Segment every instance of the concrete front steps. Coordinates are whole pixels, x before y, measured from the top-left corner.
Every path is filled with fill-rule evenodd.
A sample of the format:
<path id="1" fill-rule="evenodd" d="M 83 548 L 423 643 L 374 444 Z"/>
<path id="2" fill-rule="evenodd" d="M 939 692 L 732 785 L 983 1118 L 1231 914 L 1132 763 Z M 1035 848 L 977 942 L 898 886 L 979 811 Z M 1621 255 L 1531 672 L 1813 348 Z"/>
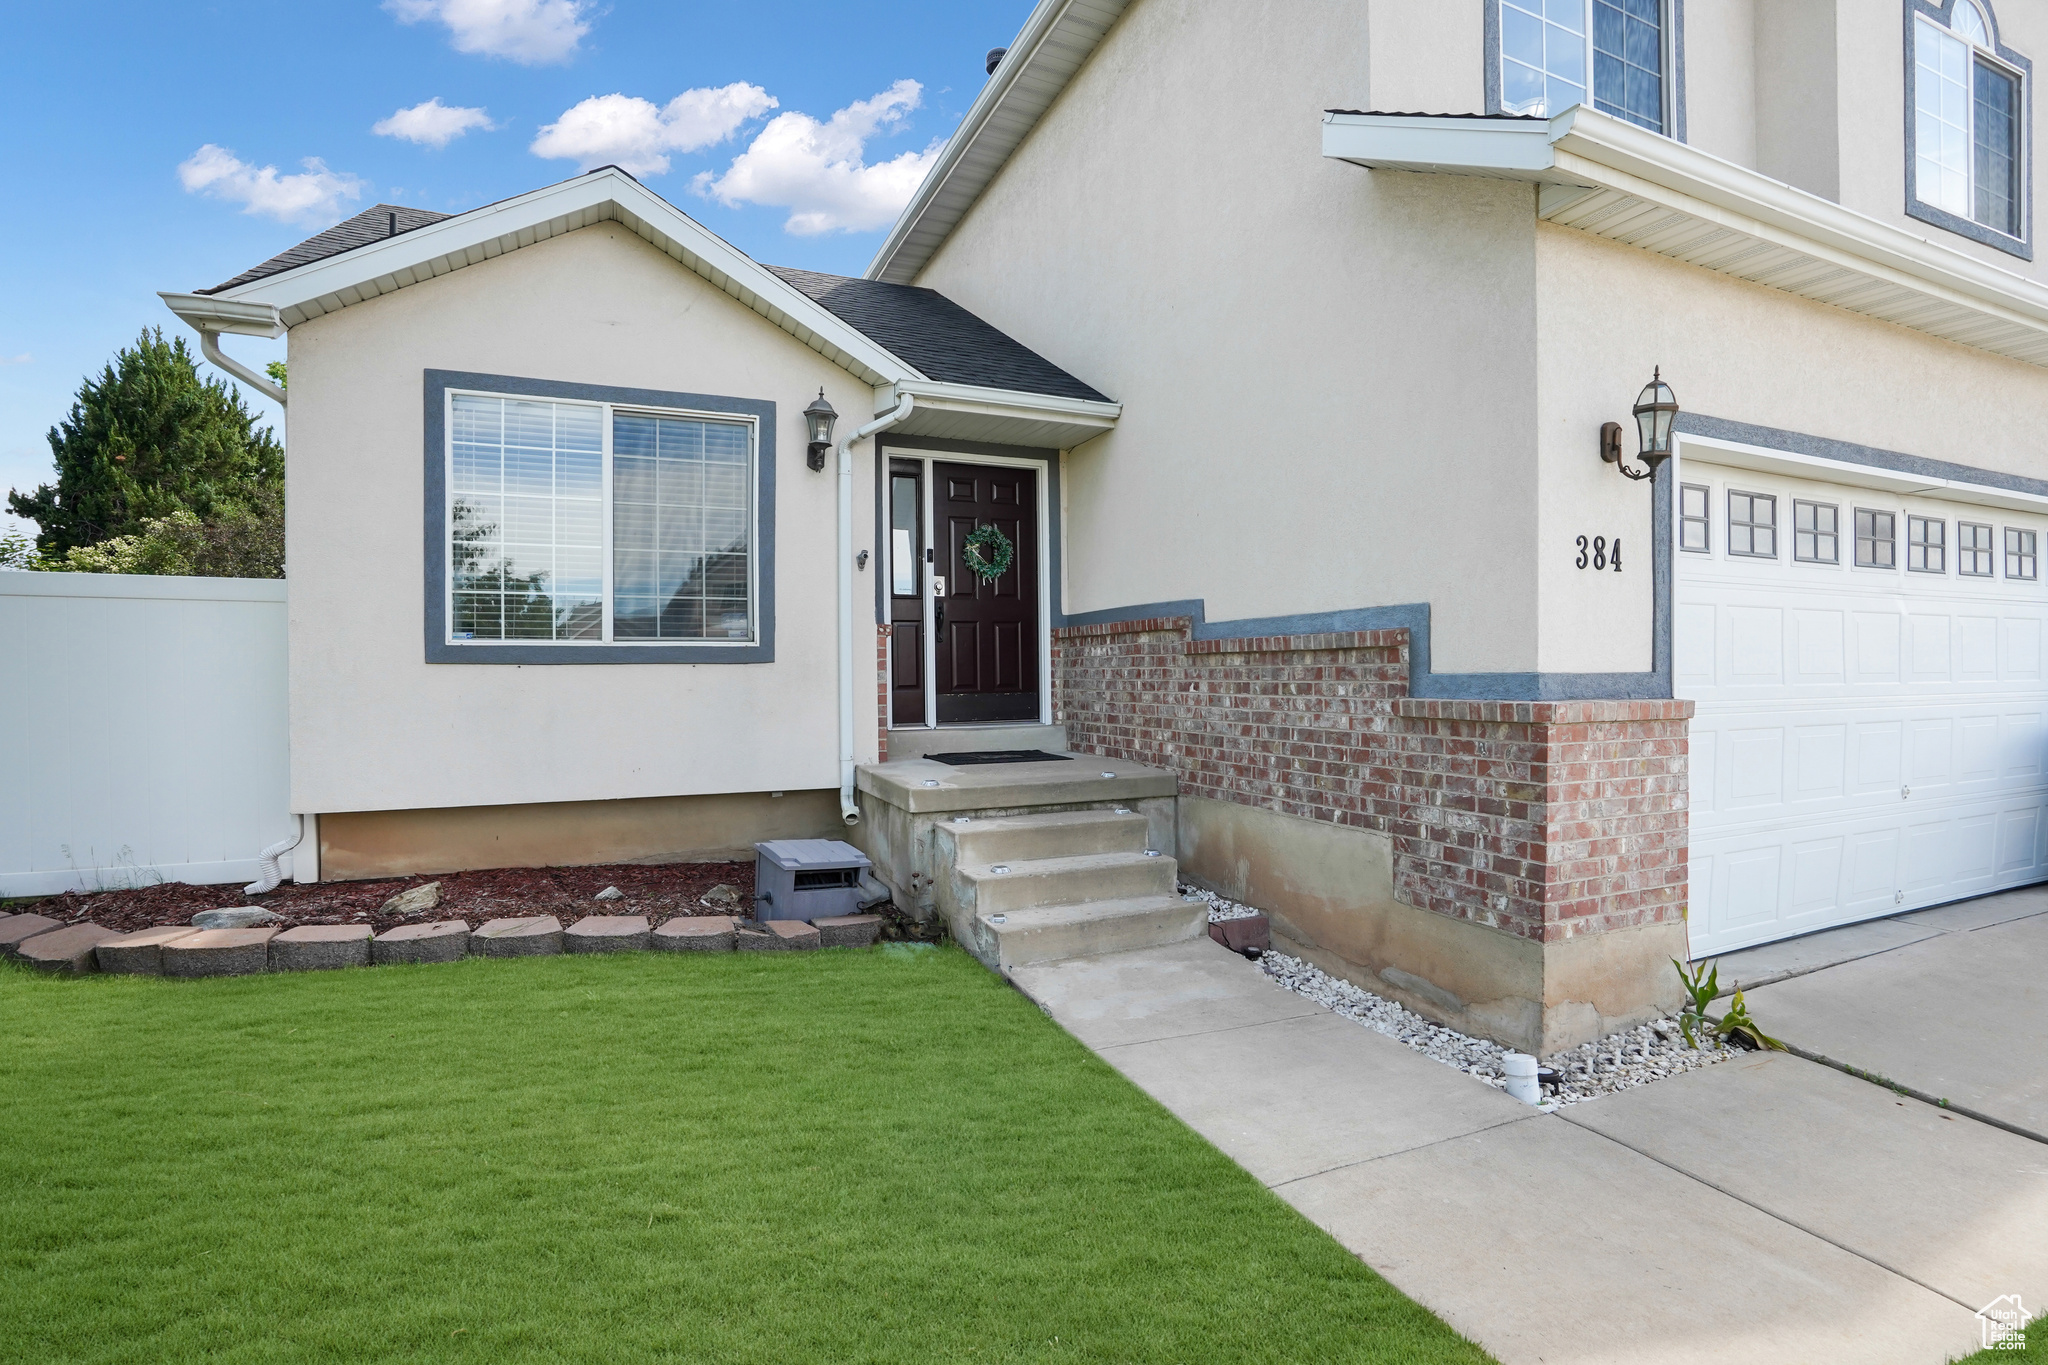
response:
<path id="1" fill-rule="evenodd" d="M 936 897 L 958 941 L 985 964 L 1000 972 L 1074 958 L 1169 944 L 1198 937 L 1206 929 L 1206 906 L 1178 895 L 1176 860 L 1148 847 L 1148 820 L 1133 810 L 1118 808 L 987 817 L 955 816 L 933 828 L 934 859 L 949 874 L 935 880 Z"/>

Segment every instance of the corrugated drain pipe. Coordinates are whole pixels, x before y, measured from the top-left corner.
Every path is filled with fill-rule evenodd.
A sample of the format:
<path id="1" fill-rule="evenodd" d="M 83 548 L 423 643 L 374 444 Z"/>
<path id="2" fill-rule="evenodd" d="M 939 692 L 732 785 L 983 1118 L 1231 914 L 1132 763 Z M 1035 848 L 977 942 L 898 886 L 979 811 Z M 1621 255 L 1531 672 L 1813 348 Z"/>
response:
<path id="1" fill-rule="evenodd" d="M 848 827 L 859 823 L 860 815 L 855 798 L 856 763 L 855 747 L 854 574 L 853 549 L 854 465 L 852 447 L 855 443 L 899 424 L 912 413 L 915 398 L 904 392 L 896 407 L 845 438 L 838 447 L 838 595 L 840 786 L 841 817 Z"/>
<path id="2" fill-rule="evenodd" d="M 259 867 L 259 879 L 243 887 L 246 894 L 252 896 L 262 895 L 276 888 L 282 881 L 282 874 L 278 860 L 284 854 L 294 849 L 303 839 L 305 832 L 304 815 L 294 815 L 298 830 L 292 838 L 275 843 L 267 847 L 258 855 Z"/>

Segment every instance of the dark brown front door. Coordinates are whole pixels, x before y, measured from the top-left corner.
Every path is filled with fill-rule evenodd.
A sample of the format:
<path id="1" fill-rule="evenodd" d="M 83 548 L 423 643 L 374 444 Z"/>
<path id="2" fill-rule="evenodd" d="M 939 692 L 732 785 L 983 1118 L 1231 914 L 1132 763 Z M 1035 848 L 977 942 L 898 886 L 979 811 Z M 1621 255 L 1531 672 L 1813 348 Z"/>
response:
<path id="1" fill-rule="evenodd" d="M 1034 721 L 1040 718 L 1038 638 L 1037 486 L 1035 469 L 934 462 L 931 466 L 934 538 L 945 581 L 935 652 L 938 723 Z M 965 548 L 968 537 L 984 524 L 998 527 L 1014 548 L 1009 568 L 993 580 L 983 580 L 967 567 Z"/>
<path id="2" fill-rule="evenodd" d="M 923 524 L 922 462 L 898 460 L 891 463 L 888 497 L 890 536 L 890 713 L 892 725 L 926 725 L 925 699 L 924 608 L 928 572 Z"/>

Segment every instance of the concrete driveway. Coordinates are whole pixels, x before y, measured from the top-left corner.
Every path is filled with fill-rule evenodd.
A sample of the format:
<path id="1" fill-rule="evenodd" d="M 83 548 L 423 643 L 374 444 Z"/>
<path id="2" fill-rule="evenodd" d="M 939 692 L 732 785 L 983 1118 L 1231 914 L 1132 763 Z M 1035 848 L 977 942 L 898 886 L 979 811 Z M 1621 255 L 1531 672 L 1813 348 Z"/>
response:
<path id="1" fill-rule="evenodd" d="M 2048 888 L 2029 888 L 1822 933 L 1719 958 L 1723 987 L 1740 982 L 1761 1027 L 1810 1055 L 1869 1074 L 1953 1110 L 2048 1143 Z"/>
<path id="2" fill-rule="evenodd" d="M 2048 1145 L 1911 1099 L 1802 1057 L 1759 1054 L 1546 1115 L 1274 985 L 1253 965 L 1205 941 L 1020 970 L 1015 981 L 1058 1021 L 1345 1246 L 1508 1365 L 1674 1365 L 1678 1362 L 1787 1362 L 1941 1365 L 1980 1344 L 1974 1309 L 2005 1293 L 2048 1303 Z M 1798 1035 L 1797 1027 L 1757 992 L 1757 1014 L 1768 1029 Z"/>

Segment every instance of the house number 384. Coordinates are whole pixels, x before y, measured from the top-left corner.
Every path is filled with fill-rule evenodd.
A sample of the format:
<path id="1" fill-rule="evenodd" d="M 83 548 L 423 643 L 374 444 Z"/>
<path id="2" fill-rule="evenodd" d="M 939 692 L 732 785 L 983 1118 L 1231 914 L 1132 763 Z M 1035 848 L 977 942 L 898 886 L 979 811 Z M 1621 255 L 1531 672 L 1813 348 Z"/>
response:
<path id="1" fill-rule="evenodd" d="M 1575 566 L 1582 571 L 1589 568 L 1599 571 L 1611 569 L 1619 573 L 1622 568 L 1622 542 L 1618 537 L 1610 544 L 1604 536 L 1589 537 L 1581 535 L 1576 538 L 1578 553 Z"/>

